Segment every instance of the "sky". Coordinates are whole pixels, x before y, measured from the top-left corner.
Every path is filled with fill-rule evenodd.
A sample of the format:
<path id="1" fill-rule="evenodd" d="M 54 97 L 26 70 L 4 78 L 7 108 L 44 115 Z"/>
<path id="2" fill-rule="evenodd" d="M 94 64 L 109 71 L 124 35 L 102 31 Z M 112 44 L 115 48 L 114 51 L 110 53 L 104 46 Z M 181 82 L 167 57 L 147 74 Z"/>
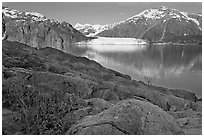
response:
<path id="1" fill-rule="evenodd" d="M 165 6 L 165 7 L 177 9 L 181 11 L 189 12 L 194 13 L 202 13 L 202 3 L 200 2 L 164 2 L 166 3 L 158 2 L 3 2 L 2 5 L 11 8 L 22 11 L 28 11 L 37 12 L 42 14 L 48 18 L 54 19 L 60 21 L 60 22 L 64 21 L 68 22 L 73 25 L 77 23 L 84 24 L 88 23 L 89 24 L 99 24 L 101 25 L 110 24 L 124 20 L 137 14 L 146 9 L 157 8 L 161 6 Z"/>

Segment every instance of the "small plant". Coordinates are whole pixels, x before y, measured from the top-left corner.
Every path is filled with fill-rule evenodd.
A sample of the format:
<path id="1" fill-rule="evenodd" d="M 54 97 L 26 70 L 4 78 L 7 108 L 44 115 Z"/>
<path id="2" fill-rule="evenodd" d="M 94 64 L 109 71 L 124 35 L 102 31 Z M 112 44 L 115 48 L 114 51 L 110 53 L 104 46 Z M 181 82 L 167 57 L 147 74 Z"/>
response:
<path id="1" fill-rule="evenodd" d="M 85 105 L 83 101 L 78 96 L 74 94 L 68 93 L 68 91 L 63 91 L 57 90 L 53 88 L 47 88 L 49 87 L 39 85 L 33 86 L 32 85 L 28 88 L 23 81 L 19 82 L 20 78 L 16 81 L 8 79 L 9 80 L 4 80 L 3 86 L 2 101 L 3 108 L 6 108 L 18 114 L 19 120 L 18 120 L 21 125 L 21 131 L 20 129 L 21 134 L 30 134 L 34 135 L 53 134 L 57 135 L 58 134 L 66 134 L 66 132 L 71 126 L 75 122 L 74 118 L 67 116 L 68 115 L 72 115 L 72 112 Z M 3 133 L 8 134 L 15 134 L 10 129 L 5 127 Z"/>
<path id="2" fill-rule="evenodd" d="M 150 86 L 152 83 L 153 78 L 148 76 L 144 76 L 144 79 L 146 83 Z"/>

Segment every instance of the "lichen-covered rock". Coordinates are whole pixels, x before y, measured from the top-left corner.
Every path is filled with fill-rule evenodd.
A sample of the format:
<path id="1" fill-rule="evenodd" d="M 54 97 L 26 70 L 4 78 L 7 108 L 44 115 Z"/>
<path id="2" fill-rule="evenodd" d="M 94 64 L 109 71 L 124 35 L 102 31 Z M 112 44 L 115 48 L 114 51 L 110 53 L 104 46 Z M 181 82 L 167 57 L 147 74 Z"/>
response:
<path id="1" fill-rule="evenodd" d="M 114 105 L 110 102 L 104 100 L 100 98 L 92 98 L 87 100 L 86 99 L 87 104 L 93 107 L 96 107 L 102 109 L 107 109 L 112 106 Z"/>
<path id="2" fill-rule="evenodd" d="M 193 110 L 194 108 L 194 111 L 202 112 L 202 101 L 197 101 L 192 107 Z"/>
<path id="3" fill-rule="evenodd" d="M 93 126 L 89 127 L 85 127 L 84 129 L 82 129 L 79 135 L 126 135 L 121 131 L 117 129 L 118 128 L 113 125 L 109 124 L 108 124 L 105 124 L 101 125 L 96 125 L 92 127 Z"/>
<path id="4" fill-rule="evenodd" d="M 183 118 L 176 120 L 179 126 L 183 128 L 189 129 L 190 128 L 201 128 L 202 127 L 201 122 L 202 124 L 202 120 L 200 118 L 190 117 L 187 117 Z"/>
<path id="5" fill-rule="evenodd" d="M 202 117 L 200 116 L 196 116 L 198 117 L 189 117 L 181 118 L 176 120 L 178 126 L 183 130 L 185 134 L 190 135 L 201 135 L 202 133 Z"/>
<path id="6" fill-rule="evenodd" d="M 96 115 L 87 117 L 81 120 L 71 127 L 67 134 L 101 134 L 101 131 L 104 131 L 103 134 L 110 134 L 110 131 L 112 128 L 106 131 L 107 126 L 111 126 L 115 127 L 114 132 L 111 133 L 117 133 L 118 135 L 119 130 L 123 134 L 178 134 L 182 134 L 184 133 L 176 124 L 172 116 L 171 116 L 162 110 L 162 109 L 147 102 L 133 99 L 129 99 L 127 100 L 121 101 L 112 107 Z"/>
<path id="7" fill-rule="evenodd" d="M 171 115 L 176 119 L 178 119 L 188 117 L 196 117 L 200 115 L 201 113 L 200 112 L 196 112 L 191 109 L 186 110 L 173 112 L 170 111 L 169 114 Z"/>
<path id="8" fill-rule="evenodd" d="M 194 102 L 198 100 L 198 99 L 195 94 L 196 93 L 186 91 L 184 90 L 177 90 L 173 89 L 175 90 L 170 90 L 171 94 L 173 94 L 175 96 L 185 99 L 190 101 L 194 101 Z"/>
<path id="9" fill-rule="evenodd" d="M 202 128 L 192 128 L 188 129 L 183 129 L 184 133 L 187 135 L 202 135 Z"/>
<path id="10" fill-rule="evenodd" d="M 18 134 L 18 132 L 22 130 L 24 128 L 22 123 L 20 121 L 21 115 L 18 113 L 3 108 L 2 111 L 2 128 L 3 134 L 11 135 L 14 134 Z"/>

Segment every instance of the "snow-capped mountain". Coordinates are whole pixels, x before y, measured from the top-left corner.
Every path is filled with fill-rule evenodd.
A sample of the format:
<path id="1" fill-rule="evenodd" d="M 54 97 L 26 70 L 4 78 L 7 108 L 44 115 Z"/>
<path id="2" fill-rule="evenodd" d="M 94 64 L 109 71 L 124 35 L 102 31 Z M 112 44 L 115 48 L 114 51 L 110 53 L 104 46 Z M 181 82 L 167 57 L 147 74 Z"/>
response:
<path id="1" fill-rule="evenodd" d="M 87 24 L 83 25 L 78 23 L 75 25 L 75 29 L 79 30 L 81 32 L 87 36 L 94 36 L 103 31 L 106 30 L 113 28 L 114 25 L 113 24 L 107 25 L 98 25 L 100 24 L 95 25 Z"/>
<path id="2" fill-rule="evenodd" d="M 83 33 L 86 32 L 91 32 L 91 30 L 98 33 L 93 33 L 98 36 L 109 37 L 122 37 L 137 38 L 146 39 L 153 42 L 159 42 L 157 41 L 166 42 L 186 42 L 190 40 L 193 41 L 197 41 L 197 39 L 201 40 L 202 30 L 202 16 L 201 14 L 197 14 L 184 12 L 174 9 L 170 9 L 162 6 L 163 7 L 145 10 L 136 15 L 129 18 L 123 21 L 116 23 L 108 25 L 103 25 L 107 27 L 105 28 L 107 29 L 92 29 L 94 25 L 89 25 L 89 27 L 85 27 L 82 25 L 78 25 L 82 27 L 75 28 L 77 29 Z"/>
<path id="3" fill-rule="evenodd" d="M 182 12 L 178 10 L 174 9 L 169 9 L 163 6 L 158 9 L 153 9 L 145 10 L 134 16 L 130 18 L 125 21 L 120 22 L 123 23 L 129 21 L 129 22 L 133 21 L 133 22 L 138 20 L 142 18 L 145 18 L 147 20 L 155 20 L 171 18 L 172 19 L 177 19 L 181 21 L 181 19 L 184 19 L 190 21 L 190 20 L 197 24 L 198 26 L 201 25 L 195 18 L 189 17 L 189 14 L 186 12 Z M 201 17 L 201 15 L 197 14 L 193 14 L 199 16 Z"/>
<path id="4" fill-rule="evenodd" d="M 2 33 L 4 38 L 8 39 L 6 40 L 16 41 L 29 45 L 33 47 L 53 47 L 62 50 L 69 51 L 69 47 L 70 43 L 76 42 L 84 40 L 88 40 L 90 38 L 88 38 L 80 32 L 73 28 L 72 25 L 66 22 L 61 22 L 51 19 L 47 18 L 43 15 L 39 13 L 33 12 L 26 12 L 20 11 L 6 7 L 2 7 L 2 26 L 4 34 Z"/>
<path id="5" fill-rule="evenodd" d="M 5 16 L 13 19 L 20 20 L 27 20 L 29 19 L 33 21 L 44 21 L 48 19 L 43 15 L 39 13 L 35 12 L 23 12 L 13 9 L 11 9 L 7 7 L 3 7 L 2 12 Z"/>

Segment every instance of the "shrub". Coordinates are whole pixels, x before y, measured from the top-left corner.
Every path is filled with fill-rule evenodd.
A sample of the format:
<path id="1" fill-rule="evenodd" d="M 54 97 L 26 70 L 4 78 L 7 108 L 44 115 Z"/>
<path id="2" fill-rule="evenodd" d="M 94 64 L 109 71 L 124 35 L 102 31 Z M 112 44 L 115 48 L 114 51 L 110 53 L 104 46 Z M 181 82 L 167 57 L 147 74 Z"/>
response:
<path id="1" fill-rule="evenodd" d="M 65 117 L 65 116 L 82 107 L 84 101 L 73 94 L 67 93 L 53 89 L 46 89 L 46 87 L 42 88 L 31 86 L 26 86 L 24 82 L 20 82 L 20 79 L 16 80 L 12 79 L 5 80 L 4 78 L 3 84 L 2 103 L 3 107 L 20 114 L 20 122 L 22 125 L 22 130 L 18 132 L 20 132 L 23 134 L 65 134 L 65 133 L 75 121 L 70 117 Z M 5 134 L 11 134 L 12 132 L 2 132 Z M 3 128 L 4 130 L 8 129 Z"/>

